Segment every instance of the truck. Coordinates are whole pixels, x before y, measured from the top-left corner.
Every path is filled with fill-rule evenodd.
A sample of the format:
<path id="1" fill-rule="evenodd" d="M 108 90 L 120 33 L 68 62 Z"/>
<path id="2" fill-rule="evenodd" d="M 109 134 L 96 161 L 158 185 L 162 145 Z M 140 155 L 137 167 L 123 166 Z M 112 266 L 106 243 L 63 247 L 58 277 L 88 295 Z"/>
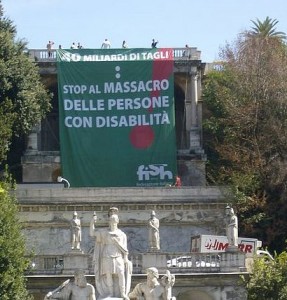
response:
<path id="1" fill-rule="evenodd" d="M 199 235 L 191 237 L 191 252 L 204 253 L 212 253 L 225 252 L 228 246 L 228 241 L 227 236 L 211 235 Z M 238 248 L 247 255 L 245 257 L 252 257 L 255 255 L 263 256 L 267 256 L 271 259 L 274 259 L 269 252 L 264 250 L 260 250 L 260 247 L 262 247 L 262 241 L 255 238 L 250 238 L 238 237 Z"/>

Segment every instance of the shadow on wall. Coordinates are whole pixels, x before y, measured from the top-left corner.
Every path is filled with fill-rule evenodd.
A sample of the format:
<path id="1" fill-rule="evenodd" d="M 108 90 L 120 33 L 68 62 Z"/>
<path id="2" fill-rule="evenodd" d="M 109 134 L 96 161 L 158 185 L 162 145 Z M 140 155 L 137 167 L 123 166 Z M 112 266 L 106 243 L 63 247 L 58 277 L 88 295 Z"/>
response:
<path id="1" fill-rule="evenodd" d="M 177 149 L 185 149 L 187 146 L 186 136 L 185 121 L 185 95 L 180 85 L 176 84 L 175 84 L 174 88 L 175 104 L 175 119 L 176 135 L 176 139 Z"/>

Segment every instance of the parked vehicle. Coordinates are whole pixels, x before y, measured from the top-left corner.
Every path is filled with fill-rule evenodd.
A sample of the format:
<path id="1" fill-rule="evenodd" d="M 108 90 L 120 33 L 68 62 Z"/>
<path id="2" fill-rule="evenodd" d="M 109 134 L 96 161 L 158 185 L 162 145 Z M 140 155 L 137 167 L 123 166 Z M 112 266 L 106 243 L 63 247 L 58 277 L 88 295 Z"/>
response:
<path id="1" fill-rule="evenodd" d="M 200 267 L 212 268 L 213 267 L 219 267 L 220 265 L 220 256 L 218 255 L 205 255 L 203 256 L 197 256 L 199 257 L 191 256 L 181 256 L 171 259 L 167 261 L 167 267 L 170 267 L 189 268 L 194 266 L 199 268 Z"/>
<path id="2" fill-rule="evenodd" d="M 191 237 L 191 252 L 202 253 L 212 253 L 225 252 L 228 246 L 228 241 L 227 236 L 209 235 L 199 235 Z M 266 250 L 260 250 L 260 247 L 262 247 L 262 241 L 254 238 L 250 238 L 238 237 L 238 248 L 247 255 L 245 257 L 253 257 L 254 255 L 265 256 L 273 259 L 272 255 Z"/>

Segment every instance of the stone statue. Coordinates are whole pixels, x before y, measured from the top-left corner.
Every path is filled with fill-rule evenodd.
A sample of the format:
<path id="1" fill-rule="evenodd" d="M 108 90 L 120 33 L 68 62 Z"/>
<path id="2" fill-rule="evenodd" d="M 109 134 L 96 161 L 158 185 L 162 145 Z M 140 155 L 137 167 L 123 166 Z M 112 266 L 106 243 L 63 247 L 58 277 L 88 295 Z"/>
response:
<path id="1" fill-rule="evenodd" d="M 73 214 L 73 218 L 71 221 L 71 239 L 72 247 L 71 245 L 72 250 L 80 250 L 81 234 L 81 222 L 76 211 Z"/>
<path id="2" fill-rule="evenodd" d="M 130 289 L 132 270 L 132 264 L 128 259 L 127 239 L 126 235 L 122 230 L 118 229 L 119 218 L 118 215 L 118 208 L 112 207 L 109 212 L 109 227 L 107 228 L 96 229 L 97 216 L 96 216 L 95 212 L 90 224 L 90 235 L 96 237 L 93 260 L 95 276 L 96 288 L 101 298 L 112 297 L 120 297 L 126 299 Z"/>
<path id="3" fill-rule="evenodd" d="M 95 289 L 91 284 L 87 283 L 86 277 L 85 276 L 84 271 L 80 270 L 77 270 L 74 275 L 74 281 L 72 281 L 68 280 L 63 283 L 57 288 L 53 291 L 48 293 L 45 297 L 44 300 L 56 299 L 67 300 L 96 300 L 95 291 Z"/>
<path id="4" fill-rule="evenodd" d="M 230 246 L 238 246 L 238 219 L 234 212 L 233 208 L 232 208 L 228 206 L 226 208 L 226 233 L 229 245 Z"/>
<path id="5" fill-rule="evenodd" d="M 173 274 L 172 276 L 168 270 L 166 273 L 161 279 L 159 283 L 158 279 L 159 277 L 158 271 L 155 267 L 151 267 L 146 270 L 147 274 L 147 280 L 145 283 L 141 283 L 137 284 L 133 290 L 129 295 L 129 299 L 146 300 L 167 300 L 176 299 L 172 295 L 172 287 L 175 282 L 175 278 Z"/>
<path id="6" fill-rule="evenodd" d="M 160 249 L 160 245 L 159 226 L 159 221 L 156 217 L 156 215 L 155 211 L 151 211 L 151 216 L 148 222 L 149 238 L 149 249 L 152 250 L 158 250 Z"/>

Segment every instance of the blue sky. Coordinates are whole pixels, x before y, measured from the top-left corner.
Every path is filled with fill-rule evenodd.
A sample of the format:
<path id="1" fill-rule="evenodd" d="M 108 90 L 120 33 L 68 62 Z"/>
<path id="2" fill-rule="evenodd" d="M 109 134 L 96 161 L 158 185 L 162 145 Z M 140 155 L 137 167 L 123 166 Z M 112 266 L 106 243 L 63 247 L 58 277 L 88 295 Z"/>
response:
<path id="1" fill-rule="evenodd" d="M 268 16 L 279 21 L 276 29 L 287 33 L 287 0 L 281 0 L 190 0 L 147 0 L 143 1 L 135 0 L 83 0 L 79 1 L 63 0 L 2 0 L 5 15 L 11 19 L 17 27 L 18 37 L 28 40 L 28 47 L 32 49 L 44 49 L 49 40 L 55 41 L 55 49 L 60 44 L 65 48 L 70 48 L 71 44 L 80 42 L 86 48 L 99 48 L 104 39 L 108 38 L 114 48 L 120 48 L 123 40 L 126 40 L 130 48 L 149 48 L 153 38 L 159 40 L 158 47 L 183 47 L 187 44 L 193 47 L 197 47 L 201 52 L 202 61 L 209 62 L 217 59 L 220 47 L 235 40 L 240 31 L 248 29 L 252 26 L 251 20 L 263 20 Z"/>

